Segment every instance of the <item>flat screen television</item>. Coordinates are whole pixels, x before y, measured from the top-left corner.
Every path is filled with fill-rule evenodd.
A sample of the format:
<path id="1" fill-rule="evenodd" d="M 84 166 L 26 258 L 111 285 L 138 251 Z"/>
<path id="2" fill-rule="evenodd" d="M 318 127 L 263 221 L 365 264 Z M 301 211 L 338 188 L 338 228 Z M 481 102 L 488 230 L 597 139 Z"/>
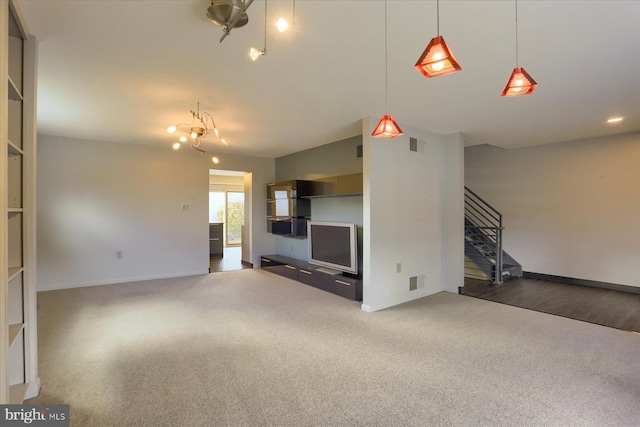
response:
<path id="1" fill-rule="evenodd" d="M 338 274 L 342 272 L 357 274 L 358 270 L 357 239 L 357 225 L 352 223 L 332 222 L 310 220 L 307 227 L 309 263 L 323 267 L 319 270 L 332 274 Z"/>

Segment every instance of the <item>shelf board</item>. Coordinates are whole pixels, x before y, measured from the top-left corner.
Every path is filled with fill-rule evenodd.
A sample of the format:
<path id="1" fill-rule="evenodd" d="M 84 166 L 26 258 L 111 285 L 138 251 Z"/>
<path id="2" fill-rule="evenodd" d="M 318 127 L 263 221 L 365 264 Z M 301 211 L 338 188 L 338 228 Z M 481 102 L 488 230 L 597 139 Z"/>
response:
<path id="1" fill-rule="evenodd" d="M 29 386 L 29 383 L 21 383 L 14 385 L 10 386 L 9 395 L 9 404 L 23 404 L 25 396 Z"/>
<path id="2" fill-rule="evenodd" d="M 17 323 L 19 324 L 10 324 L 9 327 L 9 347 L 11 347 L 14 342 L 16 338 L 22 330 L 25 324 L 21 323 Z"/>
<path id="3" fill-rule="evenodd" d="M 8 280 L 9 282 L 15 278 L 16 276 L 22 272 L 23 272 L 24 268 L 22 267 L 10 267 L 8 270 Z"/>
<path id="4" fill-rule="evenodd" d="M 15 208 L 11 207 L 7 209 L 7 211 L 10 215 L 13 214 L 21 213 L 23 212 L 23 208 Z"/>
<path id="5" fill-rule="evenodd" d="M 22 149 L 21 149 L 11 141 L 9 139 L 8 141 L 8 154 L 10 157 L 24 154 Z"/>
<path id="6" fill-rule="evenodd" d="M 23 101 L 23 97 L 22 95 L 13 82 L 10 76 L 8 76 L 8 80 L 9 84 L 8 83 L 9 89 L 9 98 L 10 100 L 19 101 Z"/>

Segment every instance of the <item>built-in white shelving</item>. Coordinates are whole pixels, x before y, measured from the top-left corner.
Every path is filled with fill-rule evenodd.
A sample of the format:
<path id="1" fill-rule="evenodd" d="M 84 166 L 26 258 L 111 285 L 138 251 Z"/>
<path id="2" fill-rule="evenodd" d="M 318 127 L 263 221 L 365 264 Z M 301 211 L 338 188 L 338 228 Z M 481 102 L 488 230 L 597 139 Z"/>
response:
<path id="1" fill-rule="evenodd" d="M 0 99 L 0 230 L 3 230 L 0 245 L 0 404 L 19 404 L 28 398 L 35 397 L 39 391 L 39 380 L 37 374 L 37 353 L 35 259 L 35 172 L 36 141 L 35 118 L 35 39 L 30 36 L 15 0 L 0 0 Z"/>
<path id="2" fill-rule="evenodd" d="M 10 282 L 19 274 L 23 271 L 23 267 L 9 267 L 8 270 L 8 281 Z"/>
<path id="3" fill-rule="evenodd" d="M 9 157 L 17 156 L 19 155 L 23 155 L 23 151 L 19 148 L 10 140 L 8 140 L 8 153 Z"/>
<path id="4" fill-rule="evenodd" d="M 23 101 L 23 97 L 19 90 L 16 87 L 11 78 L 9 75 L 8 80 L 8 86 L 9 90 L 8 97 L 9 100 L 19 101 Z"/>
<path id="5" fill-rule="evenodd" d="M 10 324 L 9 327 L 9 347 L 11 347 L 15 341 L 17 336 L 18 336 L 23 329 L 24 325 L 23 323 L 19 323 L 17 324 Z"/>

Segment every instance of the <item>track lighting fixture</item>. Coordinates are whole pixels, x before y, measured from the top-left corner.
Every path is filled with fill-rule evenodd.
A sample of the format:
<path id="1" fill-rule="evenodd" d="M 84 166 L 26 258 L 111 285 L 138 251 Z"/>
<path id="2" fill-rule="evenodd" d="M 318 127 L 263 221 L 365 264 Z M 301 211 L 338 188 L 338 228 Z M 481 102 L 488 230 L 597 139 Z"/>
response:
<path id="1" fill-rule="evenodd" d="M 456 60 L 440 33 L 439 28 L 439 0 L 437 2 L 437 30 L 438 36 L 431 40 L 415 65 L 415 68 L 427 78 L 437 76 L 449 74 L 453 73 L 462 69 Z"/>
<path id="2" fill-rule="evenodd" d="M 248 18 L 246 11 L 253 1 L 254 0 L 212 0 L 210 5 L 207 9 L 206 16 L 211 22 L 219 26 L 223 27 L 223 34 L 220 39 L 219 42 L 223 41 L 233 28 L 239 28 L 245 26 L 248 22 Z"/>
<path id="3" fill-rule="evenodd" d="M 385 68 L 385 113 L 372 133 L 372 137 L 383 138 L 393 138 L 404 134 L 395 121 L 392 116 L 388 114 L 388 70 L 387 37 L 387 0 L 384 1 L 385 8 Z"/>
<path id="4" fill-rule="evenodd" d="M 252 60 L 255 61 L 260 57 L 266 55 L 267 51 L 267 0 L 265 0 L 264 23 L 264 48 L 260 51 L 253 47 L 250 50 L 249 55 Z"/>
<path id="5" fill-rule="evenodd" d="M 519 55 L 518 48 L 518 17 L 517 0 L 515 0 L 515 12 L 516 34 L 516 67 L 512 72 L 507 84 L 503 90 L 500 96 L 514 96 L 530 94 L 536 88 L 537 84 L 535 80 L 522 68 L 518 64 L 519 60 L 518 55 Z"/>
<path id="6" fill-rule="evenodd" d="M 212 129 L 216 136 L 223 144 L 228 145 L 225 139 L 221 137 L 218 129 L 216 126 L 212 116 L 207 112 L 200 114 L 199 109 L 199 102 L 197 102 L 197 111 L 189 110 L 193 117 L 190 123 L 181 123 L 169 126 L 166 131 L 170 134 L 174 134 L 180 127 L 184 126 L 188 128 L 189 134 L 188 132 L 189 138 L 183 134 L 179 139 L 180 142 L 174 143 L 172 147 L 177 150 L 181 147 L 181 143 L 185 143 L 191 139 L 190 144 L 191 147 L 203 153 L 206 152 L 200 148 L 199 148 L 201 141 Z M 212 126 L 210 128 L 208 123 Z"/>

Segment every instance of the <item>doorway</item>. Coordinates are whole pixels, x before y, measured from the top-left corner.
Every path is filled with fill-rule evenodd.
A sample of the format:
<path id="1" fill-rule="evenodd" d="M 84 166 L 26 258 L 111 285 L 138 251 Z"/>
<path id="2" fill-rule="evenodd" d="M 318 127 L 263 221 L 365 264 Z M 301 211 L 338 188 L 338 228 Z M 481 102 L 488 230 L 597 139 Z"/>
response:
<path id="1" fill-rule="evenodd" d="M 210 243 L 209 247 L 210 263 L 210 272 L 238 270 L 251 267 L 251 265 L 243 261 L 243 248 L 249 245 L 245 241 L 248 237 L 244 235 L 246 206 L 245 205 L 245 188 L 247 184 L 246 173 L 242 171 L 211 170 L 209 174 L 209 215 Z"/>

